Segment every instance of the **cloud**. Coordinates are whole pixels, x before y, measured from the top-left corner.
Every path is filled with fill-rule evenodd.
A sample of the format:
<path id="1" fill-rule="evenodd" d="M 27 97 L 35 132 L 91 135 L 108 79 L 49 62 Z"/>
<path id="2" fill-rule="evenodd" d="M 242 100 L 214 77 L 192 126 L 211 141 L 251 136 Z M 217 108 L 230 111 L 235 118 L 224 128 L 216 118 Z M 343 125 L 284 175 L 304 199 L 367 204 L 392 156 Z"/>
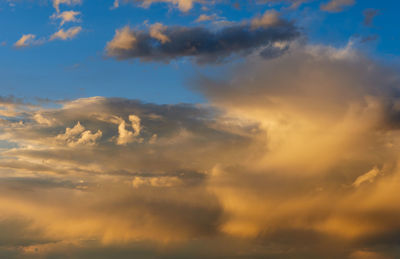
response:
<path id="1" fill-rule="evenodd" d="M 393 224 L 391 217 L 399 214 L 400 210 L 382 213 L 382 207 L 391 208 L 394 201 L 390 198 L 396 190 L 393 184 L 399 176 L 397 153 L 393 148 L 399 137 L 396 104 L 399 78 L 394 71 L 383 68 L 348 46 L 342 50 L 323 46 L 291 47 L 291 53 L 272 60 L 259 60 L 240 66 L 229 74 L 226 81 L 201 79 L 198 88 L 211 103 L 224 110 L 232 117 L 257 123 L 266 134 L 257 138 L 261 148 L 251 160 L 242 159 L 234 165 L 217 165 L 210 171 L 209 186 L 219 198 L 230 220 L 221 224 L 221 230 L 227 234 L 245 238 L 265 239 L 267 243 L 276 240 L 287 241 L 288 247 L 294 248 L 301 237 L 317 235 L 319 239 L 315 245 L 323 249 L 323 242 L 334 239 L 340 242 L 369 246 L 387 242 L 381 233 L 399 233 L 399 224 Z M 292 240 L 288 237 L 299 231 L 303 234 Z M 334 258 L 342 258 L 347 256 L 338 254 Z M 316 255 L 307 257 L 322 257 Z M 354 249 L 351 244 L 349 250 Z"/>
<path id="2" fill-rule="evenodd" d="M 131 3 L 140 4 L 141 6 L 146 8 L 155 3 L 167 3 L 171 4 L 176 7 L 183 12 L 186 12 L 192 9 L 195 3 L 204 3 L 208 1 L 198 0 L 122 0 L 122 2 L 127 3 Z"/>
<path id="3" fill-rule="evenodd" d="M 119 8 L 120 5 L 119 0 L 114 0 L 113 5 L 111 8 L 111 9 L 115 9 Z"/>
<path id="4" fill-rule="evenodd" d="M 355 0 L 330 0 L 330 1 L 320 6 L 321 10 L 323 10 L 329 12 L 339 12 L 343 10 L 343 7 L 346 7 L 351 6 L 355 4 Z"/>
<path id="5" fill-rule="evenodd" d="M 186 57 L 194 59 L 198 63 L 210 63 L 221 62 L 230 57 L 235 56 L 243 56 L 251 54 L 257 50 L 266 51 L 276 42 L 295 40 L 300 34 L 293 24 L 279 19 L 274 12 L 268 12 L 261 18 L 257 18 L 250 24 L 238 24 L 230 25 L 216 31 L 201 27 L 183 27 L 179 26 L 167 27 L 160 24 L 156 24 L 150 27 L 150 31 L 144 31 L 131 29 L 127 26 L 121 29 L 116 31 L 114 38 L 107 44 L 106 49 L 107 55 L 121 60 L 128 59 L 139 59 L 145 61 L 159 61 L 168 62 L 175 59 Z"/>
<path id="6" fill-rule="evenodd" d="M 73 146 L 86 145 L 94 145 L 98 139 L 102 137 L 102 133 L 99 129 L 96 133 L 93 133 L 89 130 L 85 130 L 85 126 L 84 128 L 79 122 L 72 128 L 66 128 L 66 130 L 64 134 L 60 134 L 56 136 L 56 140 L 60 140 L 70 146 L 75 147 Z"/>
<path id="7" fill-rule="evenodd" d="M 135 36 L 131 31 L 129 26 L 125 26 L 124 28 L 117 30 L 116 31 L 114 38 L 107 44 L 107 48 L 109 52 L 113 52 L 113 50 L 127 51 L 133 48 L 136 44 L 137 40 Z"/>
<path id="8" fill-rule="evenodd" d="M 72 11 L 63 11 L 65 12 L 53 14 L 50 18 L 55 20 L 56 19 L 62 20 L 60 22 L 60 26 L 63 26 L 65 23 L 70 22 L 80 22 L 80 19 L 77 17 L 81 14 L 80 12 Z"/>
<path id="9" fill-rule="evenodd" d="M 118 131 L 119 135 L 117 139 L 117 144 L 120 145 L 125 145 L 134 141 L 138 141 L 140 142 L 144 140 L 142 139 L 137 139 L 141 131 L 140 118 L 135 115 L 129 115 L 129 121 L 131 122 L 131 126 L 134 131 L 133 132 L 126 129 L 126 123 L 122 118 L 120 124 L 119 122 Z"/>
<path id="10" fill-rule="evenodd" d="M 163 44 L 171 41 L 164 33 L 164 31 L 168 28 L 160 23 L 155 23 L 150 27 L 149 32 L 150 37 L 154 38 L 154 39 L 158 40 Z"/>
<path id="11" fill-rule="evenodd" d="M 379 10 L 373 9 L 367 9 L 363 11 L 364 19 L 364 21 L 363 22 L 365 26 L 372 26 L 373 22 L 373 20 L 378 14 L 379 16 Z"/>
<path id="12" fill-rule="evenodd" d="M 61 29 L 53 34 L 53 36 L 52 34 L 49 40 L 51 40 L 50 41 L 58 39 L 63 40 L 68 40 L 73 38 L 82 31 L 82 27 L 78 26 L 75 27 L 72 27 L 66 30 L 62 29 Z"/>
<path id="13" fill-rule="evenodd" d="M 356 187 L 358 187 L 362 184 L 366 182 L 368 182 L 372 183 L 376 177 L 380 174 L 380 170 L 377 168 L 375 167 L 366 173 L 358 177 L 357 178 L 352 185 Z"/>
<path id="14" fill-rule="evenodd" d="M 251 55 L 232 70 L 215 78 L 200 77 L 192 83 L 207 100 L 205 104 L 152 104 L 130 99 L 95 97 L 58 102 L 44 107 L 36 106 L 14 98 L 0 98 L 0 103 L 11 115 L 0 119 L 0 210 L 2 214 L 0 220 L 0 255 L 30 258 L 70 257 L 79 258 L 152 258 L 156 257 L 185 258 L 201 257 L 232 258 L 239 255 L 245 258 L 329 258 L 398 257 L 397 243 L 400 230 L 398 219 L 400 215 L 398 191 L 400 175 L 398 146 L 400 142 L 399 76 L 396 70 L 382 65 L 358 52 L 351 43 L 342 48 L 291 43 L 291 52 L 271 59 Z M 274 48 L 285 48 L 284 44 L 276 43 Z"/>
<path id="15" fill-rule="evenodd" d="M 20 48 L 23 47 L 28 47 L 30 45 L 35 43 L 35 41 L 36 35 L 32 34 L 24 34 L 18 41 L 14 43 L 14 47 Z"/>
<path id="16" fill-rule="evenodd" d="M 251 22 L 252 26 L 254 29 L 261 28 L 266 28 L 274 26 L 276 26 L 282 20 L 279 18 L 279 14 L 275 11 L 273 10 L 269 11 L 269 10 L 265 12 L 262 17 L 257 18 L 259 17 L 254 18 Z"/>
<path id="17" fill-rule="evenodd" d="M 56 10 L 58 14 L 60 11 L 60 5 L 62 4 L 71 6 L 72 5 L 77 5 L 82 3 L 82 0 L 53 0 L 53 6 Z"/>
<path id="18" fill-rule="evenodd" d="M 294 9 L 299 7 L 300 6 L 305 3 L 312 2 L 315 0 L 257 0 L 256 3 L 261 4 L 290 4 L 290 8 Z"/>
<path id="19" fill-rule="evenodd" d="M 196 20 L 195 22 L 200 22 L 211 21 L 216 19 L 219 17 L 215 14 L 211 15 L 201 14 Z"/>

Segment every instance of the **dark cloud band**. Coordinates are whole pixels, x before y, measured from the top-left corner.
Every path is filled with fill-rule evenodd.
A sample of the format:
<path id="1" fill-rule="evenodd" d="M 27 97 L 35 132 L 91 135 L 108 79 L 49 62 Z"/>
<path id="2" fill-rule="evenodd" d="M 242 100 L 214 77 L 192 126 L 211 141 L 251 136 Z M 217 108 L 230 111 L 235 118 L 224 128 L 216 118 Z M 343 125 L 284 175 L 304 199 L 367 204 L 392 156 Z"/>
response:
<path id="1" fill-rule="evenodd" d="M 166 62 L 184 57 L 192 58 L 198 63 L 216 63 L 225 61 L 228 58 L 234 56 L 246 56 L 260 49 L 262 57 L 272 57 L 264 53 L 274 53 L 274 58 L 278 52 L 273 44 L 277 42 L 291 41 L 297 38 L 300 34 L 297 28 L 291 23 L 279 20 L 277 23 L 270 26 L 260 27 L 255 27 L 248 24 L 240 24 L 234 25 L 215 31 L 208 28 L 198 27 L 184 27 L 178 26 L 161 28 L 155 34 L 151 29 L 148 31 L 136 31 L 126 27 L 118 31 L 113 40 L 108 43 L 106 50 L 108 55 L 120 60 L 129 59 L 139 59 L 143 61 L 161 61 Z"/>

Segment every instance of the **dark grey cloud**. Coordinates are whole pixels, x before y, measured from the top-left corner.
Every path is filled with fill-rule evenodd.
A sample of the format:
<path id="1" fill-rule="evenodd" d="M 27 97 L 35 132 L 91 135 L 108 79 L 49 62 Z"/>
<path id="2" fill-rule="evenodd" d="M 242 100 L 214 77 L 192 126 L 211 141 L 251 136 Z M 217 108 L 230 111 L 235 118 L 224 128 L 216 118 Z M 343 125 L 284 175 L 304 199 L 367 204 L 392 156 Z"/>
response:
<path id="1" fill-rule="evenodd" d="M 264 20 L 260 19 L 256 26 L 249 24 L 235 24 L 218 30 L 202 27 L 184 27 L 180 26 L 166 27 L 159 27 L 158 34 L 152 33 L 152 27 L 149 31 L 139 30 L 134 30 L 127 27 L 117 31 L 116 35 L 113 40 L 108 43 L 106 50 L 108 55 L 120 60 L 131 59 L 139 59 L 143 61 L 157 61 L 168 62 L 172 60 L 185 57 L 192 58 L 198 63 L 216 63 L 225 61 L 227 58 L 235 56 L 245 56 L 253 53 L 257 51 L 261 51 L 261 56 L 270 57 L 269 53 L 274 52 L 274 56 L 281 53 L 277 53 L 274 43 L 285 41 L 292 41 L 300 36 L 299 30 L 295 27 L 293 23 L 281 20 L 271 21 L 271 24 L 263 25 Z"/>

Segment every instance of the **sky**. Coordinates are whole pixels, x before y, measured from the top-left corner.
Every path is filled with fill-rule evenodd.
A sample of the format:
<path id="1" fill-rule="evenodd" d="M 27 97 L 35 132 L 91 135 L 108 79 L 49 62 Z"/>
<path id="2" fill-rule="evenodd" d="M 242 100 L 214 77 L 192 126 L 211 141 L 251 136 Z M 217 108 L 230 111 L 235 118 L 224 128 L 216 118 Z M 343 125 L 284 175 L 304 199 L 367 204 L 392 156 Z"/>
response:
<path id="1" fill-rule="evenodd" d="M 400 186 L 400 32 L 397 25 L 399 3 L 395 1 L 348 0 L 0 0 L 0 132 L 0 258 L 263 258 L 305 258 L 394 259 L 400 257 L 400 199 L 398 193 Z"/>

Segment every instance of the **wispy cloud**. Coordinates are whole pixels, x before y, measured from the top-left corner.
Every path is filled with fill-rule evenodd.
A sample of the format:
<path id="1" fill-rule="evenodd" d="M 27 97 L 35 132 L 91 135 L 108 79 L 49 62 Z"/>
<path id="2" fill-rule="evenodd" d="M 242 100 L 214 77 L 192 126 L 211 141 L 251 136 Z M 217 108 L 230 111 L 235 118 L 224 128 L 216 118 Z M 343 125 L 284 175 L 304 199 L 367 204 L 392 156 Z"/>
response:
<path id="1" fill-rule="evenodd" d="M 329 12 L 338 12 L 342 11 L 344 7 L 346 7 L 351 6 L 355 4 L 355 0 L 331 0 L 328 2 L 320 5 L 321 10 L 323 10 Z"/>
<path id="2" fill-rule="evenodd" d="M 61 13 L 56 13 L 51 16 L 50 18 L 54 20 L 58 19 L 59 21 L 60 19 L 60 26 L 62 26 L 66 23 L 71 22 L 78 22 L 82 21 L 77 17 L 81 15 L 81 13 L 76 11 L 65 11 Z"/>
<path id="3" fill-rule="evenodd" d="M 53 36 L 52 34 L 49 40 L 51 40 L 50 41 L 58 39 L 63 40 L 67 40 L 72 39 L 78 35 L 81 32 L 82 28 L 83 27 L 77 26 L 76 27 L 72 27 L 66 30 L 62 29 L 61 29 L 53 34 Z"/>
<path id="4" fill-rule="evenodd" d="M 42 39 L 36 39 L 36 35 L 32 34 L 24 34 L 19 40 L 14 43 L 14 47 L 19 48 L 27 47 L 33 45 L 38 45 L 43 43 L 45 41 Z"/>

